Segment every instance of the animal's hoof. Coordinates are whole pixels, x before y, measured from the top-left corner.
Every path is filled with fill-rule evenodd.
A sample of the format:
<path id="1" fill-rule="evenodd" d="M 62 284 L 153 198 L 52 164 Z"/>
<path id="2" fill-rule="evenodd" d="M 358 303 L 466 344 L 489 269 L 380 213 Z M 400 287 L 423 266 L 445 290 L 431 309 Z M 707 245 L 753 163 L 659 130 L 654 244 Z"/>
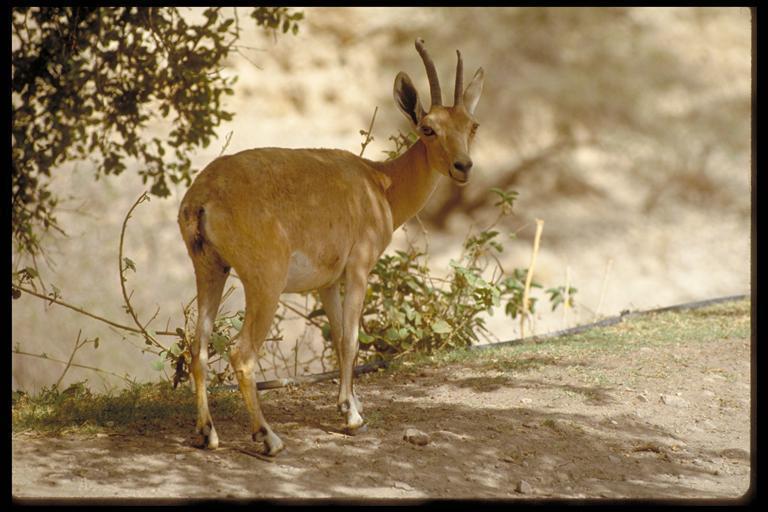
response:
<path id="1" fill-rule="evenodd" d="M 197 430 L 197 431 L 191 442 L 192 445 L 197 448 L 214 450 L 218 448 L 219 442 L 217 434 L 212 425 L 207 425 Z"/>
<path id="2" fill-rule="evenodd" d="M 284 450 L 285 447 L 282 441 L 278 438 L 276 444 L 271 444 L 265 441 L 265 446 L 266 448 L 265 455 L 272 457 L 276 456 L 279 453 Z"/>
<path id="3" fill-rule="evenodd" d="M 353 401 L 358 413 L 362 414 L 363 412 L 363 408 L 362 403 L 355 393 L 353 393 L 352 398 Z"/>
<path id="4" fill-rule="evenodd" d="M 262 454 L 270 457 L 274 457 L 285 448 L 284 444 L 280 438 L 270 430 L 263 427 L 260 431 L 253 434 L 252 439 L 256 442 L 263 442 L 265 449 Z"/>
<path id="5" fill-rule="evenodd" d="M 368 431 L 368 423 L 364 423 L 357 427 L 350 427 L 348 426 L 344 428 L 344 433 L 347 435 L 353 436 L 364 433 Z"/>

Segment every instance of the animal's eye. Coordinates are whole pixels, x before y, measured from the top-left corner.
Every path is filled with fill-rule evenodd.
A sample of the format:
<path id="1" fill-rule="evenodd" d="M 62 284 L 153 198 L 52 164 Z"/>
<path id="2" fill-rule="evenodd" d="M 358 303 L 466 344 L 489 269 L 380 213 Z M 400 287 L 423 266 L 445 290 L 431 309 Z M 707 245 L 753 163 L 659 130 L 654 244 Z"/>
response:
<path id="1" fill-rule="evenodd" d="M 478 123 L 474 123 L 471 128 L 471 133 L 474 135 L 479 127 L 479 125 Z"/>
<path id="2" fill-rule="evenodd" d="M 427 136 L 431 136 L 435 134 L 434 130 L 430 127 L 425 125 L 426 126 L 422 126 L 421 130 L 424 135 Z"/>

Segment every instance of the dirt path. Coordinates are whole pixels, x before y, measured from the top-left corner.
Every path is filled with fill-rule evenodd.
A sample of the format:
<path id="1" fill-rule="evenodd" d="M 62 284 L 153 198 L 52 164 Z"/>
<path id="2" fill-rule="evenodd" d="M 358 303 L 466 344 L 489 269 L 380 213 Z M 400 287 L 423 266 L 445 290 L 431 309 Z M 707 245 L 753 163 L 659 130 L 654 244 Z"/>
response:
<path id="1" fill-rule="evenodd" d="M 15 497 L 268 498 L 297 497 L 412 498 L 737 498 L 750 488 L 750 348 L 748 339 L 731 338 L 705 342 L 689 342 L 633 347 L 632 340 L 616 340 L 618 350 L 595 350 L 546 344 L 514 358 L 450 364 L 431 368 L 415 367 L 395 374 L 384 372 L 360 378 L 357 385 L 371 429 L 353 438 L 337 433 L 340 423 L 334 405 L 335 387 L 332 383 L 266 392 L 264 410 L 288 447 L 274 462 L 266 462 L 233 449 L 247 445 L 246 423 L 220 417 L 217 425 L 223 448 L 211 453 L 186 446 L 191 418 L 180 418 L 164 430 L 125 435 L 43 437 L 26 434 L 13 434 L 12 492 Z M 430 440 L 424 447 L 402 440 L 407 426 L 428 433 Z"/>

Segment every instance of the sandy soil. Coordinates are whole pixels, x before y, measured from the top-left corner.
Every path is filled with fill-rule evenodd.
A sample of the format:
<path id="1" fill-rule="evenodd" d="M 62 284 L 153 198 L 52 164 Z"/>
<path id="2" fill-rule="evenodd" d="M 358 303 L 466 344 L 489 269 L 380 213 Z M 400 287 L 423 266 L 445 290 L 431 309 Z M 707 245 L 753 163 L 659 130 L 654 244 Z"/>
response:
<path id="1" fill-rule="evenodd" d="M 387 372 L 360 377 L 356 388 L 363 399 L 369 431 L 352 438 L 339 433 L 340 419 L 335 409 L 336 386 L 332 383 L 266 392 L 263 398 L 265 413 L 288 447 L 271 463 L 237 450 L 249 446 L 246 423 L 213 413 L 223 446 L 214 452 L 187 446 L 192 418 L 179 418 L 165 429 L 128 435 L 62 436 L 56 438 L 14 433 L 12 445 L 12 492 L 15 497 L 262 498 L 396 498 L 435 499 L 440 498 L 565 499 L 604 498 L 739 498 L 750 487 L 750 348 L 748 339 L 729 338 L 708 342 L 683 342 L 651 347 L 618 341 L 616 351 L 592 351 L 575 346 L 542 345 L 509 364 L 467 363 L 427 368 L 413 366 L 398 373 Z M 429 442 L 421 447 L 402 439 L 406 428 L 415 428 L 429 435 Z"/>

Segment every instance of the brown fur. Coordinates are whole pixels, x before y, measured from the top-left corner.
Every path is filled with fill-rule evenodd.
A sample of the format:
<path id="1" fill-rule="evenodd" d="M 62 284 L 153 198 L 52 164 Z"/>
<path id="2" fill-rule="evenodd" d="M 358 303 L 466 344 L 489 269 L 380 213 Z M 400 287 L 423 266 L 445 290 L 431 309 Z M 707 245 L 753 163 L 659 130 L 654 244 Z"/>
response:
<path id="1" fill-rule="evenodd" d="M 270 456 L 280 451 L 284 446 L 263 418 L 253 377 L 257 354 L 267 334 L 281 293 L 318 290 L 329 320 L 332 337 L 340 363 L 339 409 L 345 415 L 347 428 L 353 430 L 362 426 L 361 405 L 352 388 L 352 371 L 358 348 L 357 337 L 369 272 L 390 241 L 394 230 L 422 209 L 443 174 L 465 184 L 470 168 L 460 171 L 455 162 L 469 162 L 469 148 L 476 126 L 471 111 L 481 91 L 483 73 L 479 71 L 465 95 L 470 111 L 462 105 L 451 107 L 433 106 L 427 114 L 421 109 L 417 94 L 406 74 L 397 75 L 394 94 L 404 115 L 421 127 L 427 125 L 435 133 L 423 136 L 401 156 L 388 162 L 372 162 L 344 150 L 263 148 L 249 150 L 216 159 L 199 174 L 181 202 L 179 226 L 194 265 L 198 292 L 198 323 L 192 350 L 192 373 L 196 390 L 198 445 L 215 449 L 219 442 L 208 408 L 205 386 L 208 343 L 229 268 L 234 268 L 244 285 L 246 304 L 245 319 L 236 346 L 229 355 L 250 417 L 254 439 L 265 443 Z M 339 292 L 342 280 L 346 284 L 343 300 Z"/>

